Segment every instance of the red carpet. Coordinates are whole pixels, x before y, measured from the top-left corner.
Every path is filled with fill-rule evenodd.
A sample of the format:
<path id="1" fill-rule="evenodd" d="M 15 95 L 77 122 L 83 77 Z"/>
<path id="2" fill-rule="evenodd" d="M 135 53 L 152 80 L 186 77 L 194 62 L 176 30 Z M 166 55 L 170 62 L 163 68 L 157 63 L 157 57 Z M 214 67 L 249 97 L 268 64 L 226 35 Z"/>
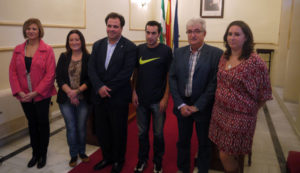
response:
<path id="1" fill-rule="evenodd" d="M 163 173 L 175 173 L 177 170 L 176 161 L 177 163 L 177 154 L 176 143 L 178 139 L 178 135 L 177 120 L 175 116 L 172 111 L 173 106 L 173 102 L 170 98 L 169 103 L 167 110 L 167 116 L 165 124 L 164 132 L 165 138 L 165 153 L 163 163 Z M 126 160 L 123 168 L 122 173 L 133 173 L 134 168 L 137 163 L 138 159 L 137 157 L 138 153 L 138 131 L 135 118 L 128 125 L 128 136 L 127 143 Z M 100 149 L 93 153 L 90 157 L 90 163 L 81 163 L 69 172 L 72 173 L 109 173 L 111 169 L 111 166 L 99 171 L 94 171 L 92 167 L 102 159 L 101 149 Z M 152 133 L 152 127 L 150 130 L 150 142 L 151 146 L 149 156 L 148 165 L 144 173 L 153 173 L 153 165 L 152 161 L 153 157 L 153 151 L 152 146 L 153 142 Z M 191 167 L 192 167 L 197 145 L 195 130 L 192 138 L 191 151 L 191 162 L 192 160 Z"/>

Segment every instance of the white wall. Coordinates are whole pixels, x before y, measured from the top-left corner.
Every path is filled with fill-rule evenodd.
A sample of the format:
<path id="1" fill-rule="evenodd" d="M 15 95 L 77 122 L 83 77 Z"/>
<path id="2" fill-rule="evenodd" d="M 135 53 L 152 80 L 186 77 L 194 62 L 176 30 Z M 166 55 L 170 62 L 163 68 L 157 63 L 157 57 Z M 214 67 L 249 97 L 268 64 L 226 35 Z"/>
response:
<path id="1" fill-rule="evenodd" d="M 264 43 L 271 43 L 278 44 L 278 39 L 280 18 L 281 4 L 281 0 L 225 0 L 224 11 L 224 19 L 206 19 L 208 32 L 207 35 L 206 40 L 211 41 L 221 41 L 226 28 L 229 23 L 234 20 L 243 20 L 248 23 L 254 32 L 255 42 Z M 91 43 L 106 35 L 104 19 L 109 12 L 115 11 L 124 15 L 126 22 L 123 32 L 123 34 L 133 40 L 144 40 L 144 31 L 129 31 L 129 0 L 86 0 L 86 29 L 82 29 L 88 43 Z M 187 40 L 185 32 L 185 27 L 186 21 L 192 17 L 199 16 L 200 14 L 200 0 L 178 0 L 178 15 L 180 34 L 180 40 Z M 23 39 L 20 26 L 0 26 L 0 48 L 5 47 L 13 47 L 23 41 Z M 50 44 L 64 44 L 66 35 L 70 28 L 45 28 L 45 41 Z M 151 0 L 156 2 L 157 9 L 153 9 L 149 8 L 149 10 L 154 10 L 159 21 L 160 0 Z M 175 1 L 172 0 L 172 15 L 174 15 L 174 9 Z M 144 16 L 136 15 L 137 20 L 144 21 L 139 18 Z M 167 0 L 165 0 L 165 9 L 167 6 Z M 0 6 L 0 10 L 4 7 Z"/>
<path id="2" fill-rule="evenodd" d="M 206 41 L 222 41 L 225 30 L 229 23 L 235 20 L 244 20 L 251 28 L 254 34 L 254 38 L 255 42 L 260 43 L 269 43 L 278 44 L 278 39 L 280 19 L 281 0 L 225 0 L 224 9 L 224 17 L 221 19 L 206 19 L 207 23 L 207 31 Z M 188 40 L 185 33 L 186 29 L 185 27 L 186 21 L 193 17 L 200 16 L 200 0 L 178 0 L 178 16 L 180 32 L 180 40 Z M 175 1 L 171 1 L 173 6 L 175 5 Z M 174 9 L 172 12 L 174 16 Z"/>
<path id="3" fill-rule="evenodd" d="M 300 91 L 300 67 L 299 69 L 300 61 L 300 57 L 299 59 L 300 53 L 300 22 L 299 18 L 300 14 L 300 0 L 294 0 L 293 2 L 293 6 L 291 16 L 291 23 L 289 33 L 290 31 L 290 36 L 288 44 L 287 60 L 285 72 L 284 87 L 283 93 L 284 99 L 290 101 L 294 102 L 298 102 Z"/>
<path id="4" fill-rule="evenodd" d="M 273 69 L 271 73 L 272 84 L 276 86 L 283 87 L 284 87 L 284 81 L 286 68 L 287 58 L 287 54 L 289 47 L 289 37 L 291 17 L 292 0 L 282 0 L 280 26 L 279 38 L 280 42 L 278 42 L 278 50 L 275 54 L 273 59 L 273 63 L 272 67 Z"/>

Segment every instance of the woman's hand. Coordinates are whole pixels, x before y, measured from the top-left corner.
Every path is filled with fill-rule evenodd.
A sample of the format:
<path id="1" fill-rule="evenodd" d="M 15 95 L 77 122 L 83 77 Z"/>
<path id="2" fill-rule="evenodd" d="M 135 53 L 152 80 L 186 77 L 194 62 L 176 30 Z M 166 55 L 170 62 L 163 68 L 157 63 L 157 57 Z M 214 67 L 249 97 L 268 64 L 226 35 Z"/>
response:
<path id="1" fill-rule="evenodd" d="M 21 102 L 25 102 L 24 97 L 27 95 L 25 93 L 21 91 L 22 92 L 18 92 L 18 96 L 21 98 Z"/>
<path id="2" fill-rule="evenodd" d="M 22 92 L 18 92 L 18 96 L 22 98 L 24 98 L 26 94 L 25 93 L 21 91 Z"/>
<path id="3" fill-rule="evenodd" d="M 74 89 L 72 89 L 68 91 L 67 94 L 67 95 L 70 99 L 71 100 L 74 98 L 76 98 L 78 94 L 78 90 Z"/>
<path id="4" fill-rule="evenodd" d="M 35 91 L 25 94 L 25 96 L 24 97 L 20 97 L 22 98 L 21 101 L 24 102 L 30 102 L 39 94 Z"/>
<path id="5" fill-rule="evenodd" d="M 71 105 L 72 104 L 76 106 L 79 105 L 79 99 L 76 97 L 72 98 L 70 98 Z"/>

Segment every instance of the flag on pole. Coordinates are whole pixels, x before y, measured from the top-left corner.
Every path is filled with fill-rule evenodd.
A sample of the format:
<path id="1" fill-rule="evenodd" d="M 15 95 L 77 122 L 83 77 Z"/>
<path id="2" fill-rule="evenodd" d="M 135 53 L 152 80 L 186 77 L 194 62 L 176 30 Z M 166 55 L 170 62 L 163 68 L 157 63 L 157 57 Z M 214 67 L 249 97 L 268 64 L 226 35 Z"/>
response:
<path id="1" fill-rule="evenodd" d="M 175 9 L 174 23 L 173 34 L 173 49 L 174 51 L 177 47 L 178 48 L 179 39 L 179 35 L 178 20 L 178 0 L 176 0 Z"/>
<path id="2" fill-rule="evenodd" d="M 171 26 L 172 26 L 171 23 L 171 0 L 168 0 L 167 12 L 166 19 L 166 44 L 170 47 L 172 47 L 172 41 Z"/>
<path id="3" fill-rule="evenodd" d="M 162 29 L 161 28 L 160 42 L 163 43 L 164 43 L 165 39 L 166 30 L 165 15 L 164 0 L 161 0 L 161 8 L 160 12 L 161 12 L 160 18 L 161 24 L 160 22 Z"/>

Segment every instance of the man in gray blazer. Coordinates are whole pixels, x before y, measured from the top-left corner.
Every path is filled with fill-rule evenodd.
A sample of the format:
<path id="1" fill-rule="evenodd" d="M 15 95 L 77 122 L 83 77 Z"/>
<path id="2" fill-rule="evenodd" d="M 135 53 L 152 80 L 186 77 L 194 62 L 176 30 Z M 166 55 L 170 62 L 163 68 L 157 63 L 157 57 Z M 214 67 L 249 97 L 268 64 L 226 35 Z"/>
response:
<path id="1" fill-rule="evenodd" d="M 188 21 L 186 27 L 186 31 L 188 38 L 189 45 L 175 50 L 174 57 L 170 70 L 169 75 L 170 89 L 173 97 L 174 105 L 174 114 L 177 116 L 179 132 L 179 139 L 177 145 L 178 152 L 177 157 L 177 161 L 178 173 L 190 173 L 190 146 L 193 129 L 193 123 L 195 122 L 198 141 L 198 157 L 196 165 L 199 173 L 207 173 L 209 168 L 210 158 L 211 143 L 208 137 L 208 132 L 212 109 L 214 101 L 214 96 L 217 83 L 216 76 L 218 69 L 219 60 L 223 52 L 220 48 L 213 47 L 204 43 L 204 39 L 206 34 L 206 24 L 204 20 L 199 18 L 193 18 Z"/>

